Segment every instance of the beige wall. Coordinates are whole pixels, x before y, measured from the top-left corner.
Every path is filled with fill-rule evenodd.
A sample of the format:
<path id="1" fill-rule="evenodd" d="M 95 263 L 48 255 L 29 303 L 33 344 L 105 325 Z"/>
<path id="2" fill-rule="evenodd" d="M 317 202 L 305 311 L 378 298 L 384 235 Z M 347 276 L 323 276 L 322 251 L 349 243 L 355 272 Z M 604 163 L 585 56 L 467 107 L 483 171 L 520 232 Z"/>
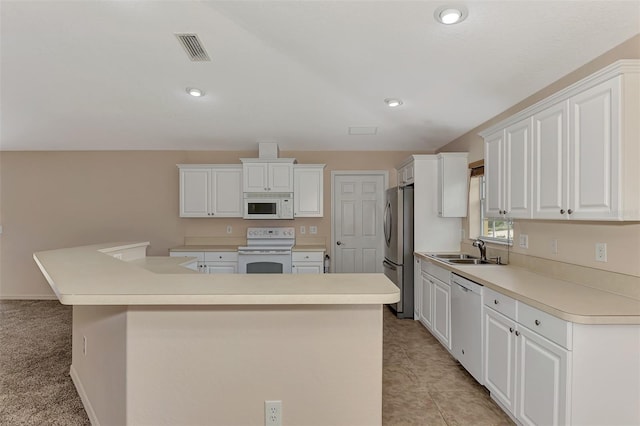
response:
<path id="1" fill-rule="evenodd" d="M 561 221 L 544 221 L 516 221 L 514 225 L 515 238 L 517 242 L 519 234 L 527 234 L 529 238 L 529 249 L 524 249 L 514 246 L 512 251 L 522 254 L 636 276 L 640 276 L 640 223 Z M 441 152 L 469 151 L 469 162 L 483 159 L 483 139 L 477 134 L 487 128 L 604 67 L 620 59 L 640 59 L 640 35 L 637 35 L 601 56 L 595 59 L 549 86 L 441 148 Z M 598 242 L 608 243 L 608 263 L 595 262 L 595 245 Z M 558 239 L 558 254 L 551 254 L 551 243 L 552 239 Z M 468 236 L 468 223 L 464 224 Z"/>
<path id="2" fill-rule="evenodd" d="M 54 297 L 52 292 L 33 261 L 32 255 L 35 251 L 113 241 L 150 241 L 149 255 L 167 255 L 169 248 L 182 245 L 185 236 L 227 236 L 244 238 L 247 226 L 287 225 L 318 225 L 318 236 L 330 242 L 330 178 L 332 170 L 386 170 L 390 172 L 390 185 L 395 185 L 394 167 L 408 156 L 409 152 L 281 152 L 280 157 L 296 157 L 299 163 L 325 163 L 325 217 L 300 219 L 293 221 L 247 221 L 240 219 L 182 219 L 178 217 L 178 171 L 176 163 L 239 163 L 239 157 L 257 157 L 257 151 L 235 152 L 148 151 L 22 152 L 3 151 L 0 155 L 0 218 L 4 231 L 0 238 L 0 297 Z M 226 225 L 233 225 L 233 234 L 226 234 Z"/>

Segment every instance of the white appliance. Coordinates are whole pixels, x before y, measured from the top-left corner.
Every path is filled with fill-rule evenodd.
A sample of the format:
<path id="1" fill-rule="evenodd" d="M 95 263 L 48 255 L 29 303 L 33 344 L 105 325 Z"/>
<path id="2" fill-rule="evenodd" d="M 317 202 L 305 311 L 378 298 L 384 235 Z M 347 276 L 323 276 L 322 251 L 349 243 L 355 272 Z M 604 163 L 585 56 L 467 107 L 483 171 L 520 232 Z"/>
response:
<path id="1" fill-rule="evenodd" d="M 247 229 L 247 246 L 238 248 L 238 273 L 245 274 L 280 273 L 292 273 L 292 249 L 295 243 L 295 228 L 291 227 L 251 227 Z"/>
<path id="2" fill-rule="evenodd" d="M 480 384 L 484 384 L 483 378 L 482 329 L 483 286 L 452 273 L 451 284 L 452 289 L 451 302 L 451 322 L 452 350 L 453 354 L 464 367 Z"/>
<path id="3" fill-rule="evenodd" d="M 293 193 L 244 193 L 244 219 L 293 219 Z"/>

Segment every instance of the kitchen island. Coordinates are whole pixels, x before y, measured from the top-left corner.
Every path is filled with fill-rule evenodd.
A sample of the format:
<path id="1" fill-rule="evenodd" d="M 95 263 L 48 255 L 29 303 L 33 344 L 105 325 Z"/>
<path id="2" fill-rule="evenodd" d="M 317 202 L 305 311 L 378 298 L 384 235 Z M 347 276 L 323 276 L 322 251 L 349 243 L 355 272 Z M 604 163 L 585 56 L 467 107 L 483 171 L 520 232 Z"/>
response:
<path id="1" fill-rule="evenodd" d="M 327 425 L 381 425 L 382 383 L 382 305 L 399 301 L 398 288 L 381 274 L 267 275 L 209 275 L 196 273 L 183 268 L 184 258 L 145 257 L 148 243 L 114 243 L 38 252 L 33 257 L 62 304 L 73 305 L 73 342 L 71 375 L 93 425 L 181 424 L 263 425 L 265 421 L 265 401 L 282 401 L 282 416 L 285 424 Z"/>

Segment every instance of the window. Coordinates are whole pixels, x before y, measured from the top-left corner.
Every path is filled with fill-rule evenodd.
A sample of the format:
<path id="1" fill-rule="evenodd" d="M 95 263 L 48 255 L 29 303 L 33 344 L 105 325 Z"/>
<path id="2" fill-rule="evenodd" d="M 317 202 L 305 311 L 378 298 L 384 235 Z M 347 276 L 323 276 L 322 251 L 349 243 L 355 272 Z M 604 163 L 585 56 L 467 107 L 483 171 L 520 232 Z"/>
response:
<path id="1" fill-rule="evenodd" d="M 472 171 L 469 189 L 469 236 L 472 238 L 480 238 L 486 241 L 502 244 L 512 244 L 513 236 L 513 226 L 512 221 L 499 218 L 489 218 L 484 216 L 485 190 L 485 178 L 482 170 L 478 171 Z"/>

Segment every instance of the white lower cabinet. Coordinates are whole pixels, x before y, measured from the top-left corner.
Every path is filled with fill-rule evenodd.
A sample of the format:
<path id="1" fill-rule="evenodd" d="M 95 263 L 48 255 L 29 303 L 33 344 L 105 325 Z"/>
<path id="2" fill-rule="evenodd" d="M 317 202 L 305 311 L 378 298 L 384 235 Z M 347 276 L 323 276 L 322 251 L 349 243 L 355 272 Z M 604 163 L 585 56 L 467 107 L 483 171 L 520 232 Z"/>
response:
<path id="1" fill-rule="evenodd" d="M 568 423 L 567 406 L 570 363 L 570 351 L 545 337 L 557 338 L 571 347 L 571 324 L 501 295 L 499 299 L 492 297 L 492 291 L 487 289 L 486 305 L 484 313 L 485 343 L 485 384 L 494 399 L 519 422 L 525 425 L 562 425 Z M 532 315 L 534 326 L 541 327 L 540 334 L 533 331 L 518 322 L 521 312 L 524 319 L 528 319 L 528 313 Z M 506 316 L 515 313 L 515 320 Z"/>
<path id="2" fill-rule="evenodd" d="M 451 287 L 449 282 L 450 272 L 426 260 L 423 260 L 420 272 L 420 304 L 419 321 L 450 351 L 451 349 Z"/>
<path id="3" fill-rule="evenodd" d="M 170 257 L 195 257 L 197 260 L 197 271 L 202 273 L 213 274 L 235 274 L 238 270 L 238 256 L 237 252 L 224 252 L 176 251 L 170 251 Z"/>
<path id="4" fill-rule="evenodd" d="M 320 274 L 324 273 L 324 251 L 304 251 L 298 252 L 294 251 L 292 254 L 292 274 Z"/>

